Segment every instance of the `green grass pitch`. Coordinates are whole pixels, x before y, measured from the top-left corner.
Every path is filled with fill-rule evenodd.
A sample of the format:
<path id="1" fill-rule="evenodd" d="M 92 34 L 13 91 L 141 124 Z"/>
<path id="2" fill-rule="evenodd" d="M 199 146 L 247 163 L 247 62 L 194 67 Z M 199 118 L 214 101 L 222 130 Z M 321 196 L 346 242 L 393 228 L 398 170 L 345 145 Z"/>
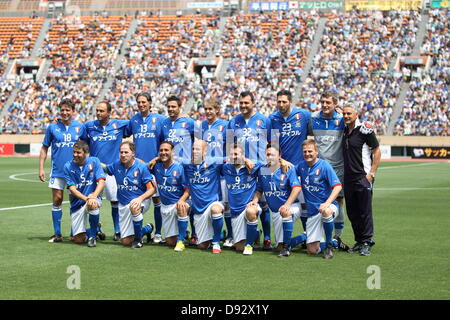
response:
<path id="1" fill-rule="evenodd" d="M 150 245 L 138 250 L 123 247 L 112 241 L 112 223 L 109 203 L 105 201 L 101 218 L 107 240 L 97 242 L 96 249 L 67 242 L 53 244 L 46 242 L 52 233 L 50 205 L 31 207 L 26 206 L 51 203 L 51 193 L 46 183 L 37 182 L 38 159 L 0 157 L 0 228 L 2 237 L 0 283 L 0 299 L 224 299 L 228 300 L 249 299 L 281 299 L 450 299 L 450 221 L 449 216 L 450 162 L 383 162 L 377 175 L 374 196 L 375 245 L 371 257 L 362 257 L 338 251 L 332 260 L 324 260 L 321 256 L 309 256 L 299 248 L 288 258 L 278 258 L 275 253 L 259 251 L 248 257 L 226 249 L 218 255 L 188 247 L 183 253 L 176 253 L 169 247 Z M 80 289 L 70 289 L 70 265 L 79 267 Z M 65 202 L 62 227 L 65 238 L 69 232 L 69 209 Z M 343 238 L 350 246 L 354 243 L 351 227 L 347 219 Z M 144 222 L 153 221 L 153 213 L 145 213 Z M 369 289 L 368 284 L 379 284 L 379 289 Z M 297 222 L 294 235 L 300 233 L 301 227 Z M 370 280 L 377 275 L 378 283 Z"/>

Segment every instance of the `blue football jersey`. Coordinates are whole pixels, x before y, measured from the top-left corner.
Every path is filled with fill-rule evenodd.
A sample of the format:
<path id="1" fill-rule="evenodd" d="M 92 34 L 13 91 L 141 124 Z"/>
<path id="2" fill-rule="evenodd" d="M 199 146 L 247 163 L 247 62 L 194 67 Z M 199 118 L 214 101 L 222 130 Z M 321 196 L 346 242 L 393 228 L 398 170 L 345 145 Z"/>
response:
<path id="1" fill-rule="evenodd" d="M 90 144 L 90 155 L 93 156 L 98 157 L 102 163 L 111 163 L 119 159 L 119 150 L 123 138 L 128 136 L 128 120 L 123 120 L 111 119 L 105 127 L 101 126 L 98 120 L 86 122 L 84 126 L 85 130 L 84 134 L 81 138 Z"/>
<path id="2" fill-rule="evenodd" d="M 144 119 L 141 113 L 138 113 L 132 117 L 129 122 L 127 135 L 133 135 L 133 140 L 136 146 L 136 157 L 146 162 L 147 162 L 158 156 L 160 143 L 161 143 L 163 138 L 162 131 L 162 122 L 167 118 L 162 115 L 151 113 Z"/>
<path id="3" fill-rule="evenodd" d="M 257 184 L 257 178 L 260 165 L 255 165 L 251 173 L 248 171 L 247 167 L 243 166 L 239 169 L 230 163 L 223 164 L 222 173 L 223 177 L 225 178 L 228 195 L 228 201 L 232 218 L 242 213 L 245 209 L 248 203 L 252 201 L 253 199 Z"/>
<path id="4" fill-rule="evenodd" d="M 193 164 L 184 164 L 184 169 L 186 180 L 190 189 L 190 194 L 192 202 L 192 210 L 194 214 L 203 214 L 210 204 L 216 201 L 220 201 L 218 185 L 220 185 L 220 174 L 223 164 L 219 164 L 216 159 L 207 159 L 199 165 Z"/>
<path id="5" fill-rule="evenodd" d="M 229 121 L 227 131 L 227 144 L 235 142 L 243 145 L 245 149 L 245 157 L 253 161 L 254 162 L 265 163 L 266 148 L 267 144 L 270 140 L 271 128 L 270 120 L 259 112 L 257 112 L 246 121 L 242 114 L 239 114 Z"/>
<path id="6" fill-rule="evenodd" d="M 148 165 L 140 161 L 136 160 L 128 169 L 118 161 L 107 165 L 107 173 L 110 175 L 114 175 L 117 183 L 117 195 L 119 203 L 123 205 L 129 204 L 131 200 L 143 194 L 147 191 L 147 184 L 153 180 L 153 179 L 147 166 Z"/>
<path id="7" fill-rule="evenodd" d="M 165 205 L 169 205 L 177 203 L 178 201 L 184 193 L 185 189 L 188 188 L 188 184 L 186 183 L 183 166 L 181 164 L 173 163 L 166 169 L 162 162 L 157 162 L 155 166 L 151 171 L 151 172 L 155 177 L 161 201 Z"/>
<path id="8" fill-rule="evenodd" d="M 100 162 L 98 158 L 94 157 L 87 157 L 83 166 L 78 166 L 73 160 L 66 163 L 64 167 L 64 176 L 68 186 L 75 186 L 77 190 L 86 196 L 94 192 L 97 187 L 97 182 L 102 179 L 105 180 L 105 175 Z M 70 212 L 73 213 L 85 205 L 86 202 L 71 195 L 70 198 Z M 101 199 L 101 193 L 98 198 Z"/>
<path id="9" fill-rule="evenodd" d="M 282 158 L 296 165 L 303 159 L 302 144 L 307 137 L 308 133 L 308 126 L 311 116 L 310 112 L 306 110 L 297 108 L 293 108 L 286 120 L 279 111 L 272 113 L 269 117 L 271 124 L 273 139 L 272 143 L 278 143 Z"/>
<path id="10" fill-rule="evenodd" d="M 290 169 L 286 174 L 282 172 L 281 168 L 270 174 L 267 167 L 264 167 L 259 170 L 258 179 L 257 190 L 263 193 L 271 211 L 274 212 L 279 212 L 279 208 L 286 202 L 290 195 L 293 188 L 301 186 L 294 168 Z M 298 200 L 293 201 L 298 203 Z"/>
<path id="11" fill-rule="evenodd" d="M 301 178 L 302 189 L 306 204 L 308 216 L 316 215 L 321 204 L 325 202 L 329 197 L 334 187 L 341 184 L 334 170 L 328 162 L 319 158 L 317 162 L 311 167 L 309 167 L 307 161 L 302 161 L 296 168 L 297 175 Z M 333 203 L 337 205 L 336 201 Z"/>
<path id="12" fill-rule="evenodd" d="M 193 119 L 185 117 L 181 117 L 176 120 L 173 123 L 170 118 L 166 118 L 163 122 L 162 132 L 163 136 L 163 140 L 172 142 L 174 145 L 174 155 L 176 156 L 175 161 L 181 163 L 188 163 L 191 161 L 192 149 L 192 145 L 194 141 L 194 130 L 195 124 Z"/>
<path id="13" fill-rule="evenodd" d="M 208 145 L 207 157 L 220 157 L 224 158 L 226 150 L 226 130 L 228 125 L 228 121 L 222 119 L 218 119 L 211 125 L 209 125 L 207 119 L 201 123 L 201 139 L 206 141 Z"/>
<path id="14" fill-rule="evenodd" d="M 83 135 L 84 130 L 82 124 L 77 121 L 72 121 L 67 128 L 60 120 L 58 123 L 51 123 L 48 127 L 45 134 L 42 145 L 46 147 L 51 147 L 51 160 L 52 160 L 50 177 L 60 178 L 64 178 L 64 166 L 67 161 L 71 161 L 73 157 L 73 146 L 78 139 Z"/>

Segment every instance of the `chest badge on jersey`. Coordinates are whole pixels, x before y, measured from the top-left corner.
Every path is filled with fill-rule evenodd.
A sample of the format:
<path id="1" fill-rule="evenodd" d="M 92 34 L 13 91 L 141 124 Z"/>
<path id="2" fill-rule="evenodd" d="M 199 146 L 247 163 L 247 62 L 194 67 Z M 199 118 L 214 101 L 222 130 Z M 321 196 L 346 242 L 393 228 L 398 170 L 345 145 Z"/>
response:
<path id="1" fill-rule="evenodd" d="M 296 114 L 295 116 L 296 120 L 296 127 L 299 128 L 301 127 L 301 121 L 300 123 L 301 116 L 300 114 Z"/>
<path id="2" fill-rule="evenodd" d="M 156 123 L 157 119 L 154 117 L 153 119 L 152 117 L 152 123 L 151 130 L 156 130 Z"/>
<path id="3" fill-rule="evenodd" d="M 335 120 L 334 122 L 336 127 L 339 127 L 341 120 Z"/>
<path id="4" fill-rule="evenodd" d="M 314 183 L 317 184 L 320 182 L 320 175 L 319 177 L 321 170 L 319 169 L 318 168 L 315 172 Z"/>
<path id="5" fill-rule="evenodd" d="M 280 189 L 284 189 L 285 188 L 286 180 L 286 175 L 284 174 L 283 173 L 280 177 Z"/>
<path id="6" fill-rule="evenodd" d="M 134 184 L 138 184 L 138 182 L 139 170 L 135 170 L 133 174 L 134 178 L 133 182 Z"/>
<path id="7" fill-rule="evenodd" d="M 173 170 L 172 177 L 172 184 L 177 184 L 177 180 L 178 172 L 176 169 L 174 172 Z"/>

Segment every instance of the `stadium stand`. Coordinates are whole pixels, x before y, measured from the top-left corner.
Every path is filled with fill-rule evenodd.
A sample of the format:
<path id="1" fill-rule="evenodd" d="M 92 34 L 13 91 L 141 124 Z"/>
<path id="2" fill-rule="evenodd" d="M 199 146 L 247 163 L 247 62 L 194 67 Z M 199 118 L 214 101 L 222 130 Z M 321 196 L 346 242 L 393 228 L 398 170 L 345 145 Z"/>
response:
<path id="1" fill-rule="evenodd" d="M 450 135 L 450 127 L 449 123 L 450 115 L 450 100 L 449 96 L 450 76 L 450 36 L 449 32 L 450 20 L 450 11 L 446 10 L 434 10 L 430 12 L 430 18 L 427 27 L 427 34 L 421 48 L 421 55 L 427 55 L 432 57 L 432 65 L 429 71 L 420 78 L 415 78 L 411 80 L 407 96 L 404 102 L 402 112 L 399 120 L 397 120 L 394 135 L 401 135 L 446 136 Z"/>
<path id="2" fill-rule="evenodd" d="M 109 16 L 106 11 L 89 16 L 52 19 L 50 28 L 39 51 L 39 57 L 50 61 L 48 70 L 36 84 L 32 79 L 7 78 L 4 72 L 11 59 L 29 57 L 43 24 L 43 18 L 0 17 L 0 48 L 3 54 L 0 60 L 0 109 L 15 87 L 20 90 L 0 121 L 0 133 L 43 133 L 55 114 L 57 101 L 66 96 L 75 99 L 79 121 L 86 121 L 108 77 L 114 79 L 105 96 L 114 106 L 113 117 L 128 119 L 136 112 L 135 93 L 146 89 L 152 93 L 154 112 L 165 113 L 165 98 L 174 93 L 192 108 L 189 114 L 193 119 L 202 120 L 202 103 L 206 97 L 218 97 L 221 102 L 223 118 L 229 119 L 238 112 L 237 96 L 240 91 L 250 90 L 255 93 L 258 111 L 267 115 L 274 111 L 276 92 L 281 89 L 289 89 L 300 97 L 298 105 L 313 111 L 318 110 L 320 93 L 331 88 L 340 96 L 339 105 L 354 104 L 362 110 L 362 118 L 376 123 L 378 136 L 385 134 L 404 79 L 401 72 L 393 70 L 398 56 L 410 55 L 416 42 L 416 34 L 421 21 L 420 12 L 408 10 L 328 12 L 291 10 L 284 12 L 238 13 L 226 18 L 215 15 L 163 15 L 146 12 L 120 16 Z M 432 68 L 419 79 L 412 79 L 400 118 L 394 128 L 394 135 L 449 135 L 448 89 L 449 81 L 449 10 L 431 10 L 426 35 L 420 54 L 432 56 Z M 212 57 L 218 54 L 224 59 L 221 80 L 207 78 L 185 71 L 189 63 L 195 57 Z M 321 16 L 327 18 L 318 53 L 314 56 L 312 68 L 304 82 L 299 81 Z M 18 6 L 24 10 L 35 10 L 40 1 L 21 1 Z M 132 19 L 137 19 L 137 29 L 128 42 L 124 42 Z M 107 1 L 106 8 L 120 9 L 127 4 L 123 1 Z M 85 11 L 94 4 L 88 0 L 71 1 Z M 0 1 L 0 9 L 11 5 L 11 1 Z M 135 1 L 137 9 L 146 8 L 143 2 Z"/>
<path id="3" fill-rule="evenodd" d="M 415 43 L 415 36 L 421 18 L 417 11 L 354 11 L 329 15 L 319 53 L 315 58 L 313 69 L 301 89 L 302 104 L 311 111 L 319 110 L 320 93 L 326 90 L 334 90 L 340 98 L 339 105 L 351 104 L 355 105 L 361 110 L 362 118 L 376 123 L 377 133 L 381 135 L 385 133 L 389 122 L 391 113 L 400 89 L 401 75 L 389 69 L 390 64 L 400 55 L 409 55 Z"/>

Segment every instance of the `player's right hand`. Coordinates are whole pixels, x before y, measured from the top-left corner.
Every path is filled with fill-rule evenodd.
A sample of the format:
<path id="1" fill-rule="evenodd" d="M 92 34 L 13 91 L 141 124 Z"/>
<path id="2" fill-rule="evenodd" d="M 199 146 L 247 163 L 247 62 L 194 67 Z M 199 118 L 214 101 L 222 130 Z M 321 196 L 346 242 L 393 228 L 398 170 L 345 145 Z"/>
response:
<path id="1" fill-rule="evenodd" d="M 40 169 L 39 174 L 39 176 L 38 176 L 40 180 L 40 181 L 45 182 L 46 182 L 45 173 L 45 171 L 41 171 Z"/>

